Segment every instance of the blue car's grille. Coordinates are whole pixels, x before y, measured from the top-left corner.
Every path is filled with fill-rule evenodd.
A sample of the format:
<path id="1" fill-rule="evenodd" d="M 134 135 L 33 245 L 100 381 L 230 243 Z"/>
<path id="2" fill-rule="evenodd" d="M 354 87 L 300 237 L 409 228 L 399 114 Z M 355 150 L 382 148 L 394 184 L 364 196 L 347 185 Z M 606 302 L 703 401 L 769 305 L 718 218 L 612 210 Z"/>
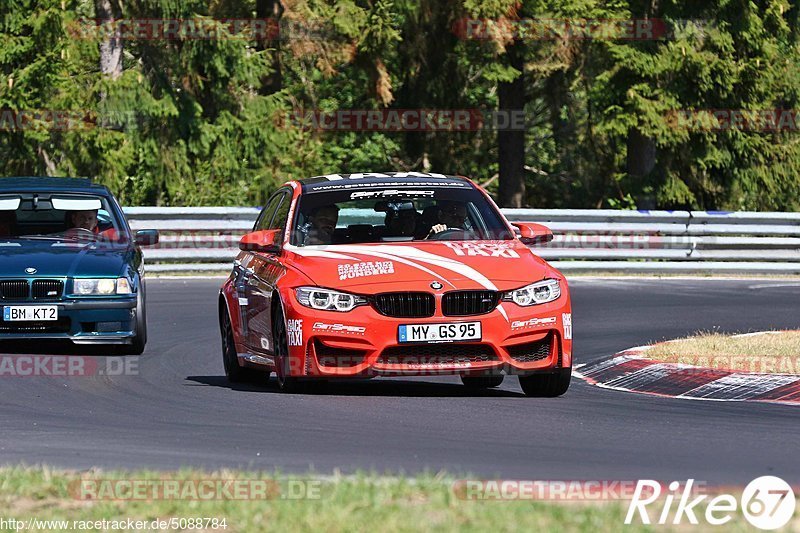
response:
<path id="1" fill-rule="evenodd" d="M 52 300 L 59 299 L 62 295 L 64 284 L 62 280 L 35 280 L 32 284 L 32 298 L 38 300 Z"/>
<path id="2" fill-rule="evenodd" d="M 29 285 L 27 280 L 0 280 L 0 298 L 3 300 L 26 300 L 29 296 Z"/>

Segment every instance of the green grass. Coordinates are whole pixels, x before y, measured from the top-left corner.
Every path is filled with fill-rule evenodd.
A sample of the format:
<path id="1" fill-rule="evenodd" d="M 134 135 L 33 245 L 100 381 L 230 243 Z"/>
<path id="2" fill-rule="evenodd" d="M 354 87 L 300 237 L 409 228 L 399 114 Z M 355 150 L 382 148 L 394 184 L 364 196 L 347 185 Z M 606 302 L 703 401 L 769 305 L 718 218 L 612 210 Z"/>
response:
<path id="1" fill-rule="evenodd" d="M 659 525 L 648 527 L 638 524 L 626 526 L 624 520 L 628 505 L 626 501 L 592 502 L 478 501 L 464 499 L 454 487 L 455 479 L 444 475 L 422 475 L 410 478 L 384 477 L 371 474 L 317 477 L 313 475 L 293 476 L 226 470 L 208 472 L 197 470 L 183 470 L 176 472 L 138 471 L 102 471 L 72 472 L 55 470 L 45 467 L 0 467 L 0 521 L 36 519 L 41 520 L 92 521 L 165 520 L 195 517 L 225 519 L 225 528 L 187 528 L 183 531 L 249 532 L 254 531 L 360 532 L 413 532 L 422 531 L 451 532 L 582 531 L 588 532 L 645 531 L 719 531 L 707 525 L 688 526 Z M 182 482 L 212 480 L 266 480 L 275 490 L 266 491 L 269 497 L 255 500 L 224 500 L 195 501 L 177 498 L 100 500 L 90 501 L 77 497 L 76 484 L 82 479 L 93 483 L 99 480 L 178 480 Z M 286 498 L 290 485 L 312 487 L 313 498 Z M 747 531 L 746 522 L 740 515 L 724 527 L 725 531 Z M 797 515 L 785 530 L 798 531 Z M 656 520 L 661 506 L 651 511 L 651 518 Z M 51 531 L 41 527 L 24 531 Z"/>
<path id="2" fill-rule="evenodd" d="M 191 470 L 169 473 L 147 471 L 123 472 L 65 472 L 42 468 L 0 468 L 0 518 L 29 519 L 105 520 L 139 519 L 149 521 L 159 518 L 183 517 L 226 518 L 227 532 L 243 532 L 269 530 L 321 532 L 424 531 L 617 531 L 622 527 L 627 506 L 618 502 L 606 503 L 546 503 L 527 501 L 475 501 L 460 499 L 453 490 L 453 479 L 441 476 L 425 475 L 407 479 L 364 475 L 318 478 L 277 476 L 229 471 L 206 472 Z M 255 501 L 224 500 L 204 501 L 167 500 L 81 501 L 74 496 L 74 482 L 81 476 L 92 479 L 249 479 L 266 477 L 277 482 L 283 492 L 289 482 L 316 480 L 320 495 L 319 499 L 285 499 L 276 494 L 270 499 Z M 643 528 L 627 526 L 625 530 L 636 531 Z"/>

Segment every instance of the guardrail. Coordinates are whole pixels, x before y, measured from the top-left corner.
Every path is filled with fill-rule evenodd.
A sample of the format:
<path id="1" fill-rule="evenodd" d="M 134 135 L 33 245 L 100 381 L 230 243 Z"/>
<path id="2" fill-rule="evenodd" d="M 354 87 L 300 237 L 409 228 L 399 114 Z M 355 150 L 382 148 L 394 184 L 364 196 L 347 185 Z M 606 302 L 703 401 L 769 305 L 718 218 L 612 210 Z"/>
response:
<path id="1" fill-rule="evenodd" d="M 589 271 L 667 273 L 759 273 L 800 274 L 800 213 L 581 210 L 507 209 L 503 213 L 510 220 L 542 223 L 551 228 L 556 236 L 553 242 L 535 248 L 535 252 L 565 272 Z M 161 243 L 144 251 L 149 270 L 159 272 L 201 271 L 226 272 L 238 251 L 238 239 L 251 229 L 259 212 L 258 208 L 234 207 L 176 208 L 130 207 L 124 209 L 134 229 L 157 229 L 162 232 Z"/>

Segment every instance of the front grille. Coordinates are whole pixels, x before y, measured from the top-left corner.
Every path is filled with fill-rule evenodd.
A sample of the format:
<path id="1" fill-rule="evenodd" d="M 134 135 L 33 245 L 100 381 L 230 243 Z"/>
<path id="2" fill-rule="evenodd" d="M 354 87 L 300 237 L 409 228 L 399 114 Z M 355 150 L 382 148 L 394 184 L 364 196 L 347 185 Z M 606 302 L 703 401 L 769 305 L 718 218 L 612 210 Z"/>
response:
<path id="1" fill-rule="evenodd" d="M 24 300 L 28 299 L 29 293 L 29 283 L 25 280 L 2 280 L 0 283 L 0 297 L 4 300 Z"/>
<path id="2" fill-rule="evenodd" d="M 354 367 L 364 362 L 365 352 L 356 350 L 349 349 L 335 348 L 327 346 L 316 340 L 314 346 L 318 364 L 327 367 Z"/>
<path id="3" fill-rule="evenodd" d="M 442 300 L 442 311 L 445 316 L 464 316 L 485 314 L 490 312 L 498 305 L 500 294 L 494 291 L 457 291 L 445 293 Z"/>
<path id="4" fill-rule="evenodd" d="M 70 333 L 71 323 L 70 318 L 62 317 L 56 321 L 40 322 L 8 322 L 0 321 L 0 333 Z"/>
<path id="5" fill-rule="evenodd" d="M 429 293 L 419 292 L 400 292 L 398 293 L 385 293 L 376 295 L 373 299 L 374 306 L 378 312 L 386 316 L 401 318 L 420 318 L 433 316 L 435 308 L 435 301 L 433 295 Z"/>
<path id="6" fill-rule="evenodd" d="M 32 295 L 33 299 L 42 300 L 55 300 L 60 298 L 62 294 L 64 285 L 63 281 L 59 280 L 35 280 L 32 284 Z"/>
<path id="7" fill-rule="evenodd" d="M 385 349 L 378 358 L 378 363 L 383 364 L 417 365 L 426 364 L 455 364 L 488 362 L 497 361 L 498 359 L 494 351 L 490 346 L 482 344 L 432 344 L 426 345 L 394 346 Z"/>
<path id="8" fill-rule="evenodd" d="M 539 341 L 512 346 L 506 348 L 511 358 L 520 363 L 529 363 L 547 359 L 551 355 L 552 338 L 552 333 L 544 339 Z"/>

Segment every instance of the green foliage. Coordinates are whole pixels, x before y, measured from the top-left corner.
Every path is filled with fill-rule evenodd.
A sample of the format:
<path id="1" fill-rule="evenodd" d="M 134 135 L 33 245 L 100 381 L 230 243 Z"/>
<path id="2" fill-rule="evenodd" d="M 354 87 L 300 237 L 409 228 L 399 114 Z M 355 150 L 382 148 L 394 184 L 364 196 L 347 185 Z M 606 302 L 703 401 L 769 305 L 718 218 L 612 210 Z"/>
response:
<path id="1" fill-rule="evenodd" d="M 92 0 L 5 0 L 0 6 L 0 170 L 5 175 L 87 175 L 111 187 L 126 204 L 187 205 L 258 205 L 284 180 L 326 173 L 400 169 L 462 173 L 497 187 L 498 133 L 490 129 L 460 132 L 320 132 L 287 119 L 294 110 L 381 109 L 498 109 L 498 85 L 523 77 L 525 84 L 527 204 L 538 207 L 639 207 L 776 210 L 800 210 L 798 129 L 728 128 L 703 111 L 799 109 L 800 92 L 798 2 L 730 0 L 656 3 L 583 0 L 301 0 L 283 3 L 284 39 L 261 41 L 253 35 L 229 35 L 224 18 L 256 18 L 258 0 L 129 0 L 122 3 L 125 19 L 205 19 L 222 38 L 125 39 L 122 75 L 115 79 L 102 76 L 99 66 L 101 34 L 82 36 L 75 30 L 95 16 Z M 672 33 L 653 40 L 593 39 L 528 35 L 515 43 L 523 49 L 525 69 L 511 68 L 506 54 L 515 37 L 502 22 L 520 19 L 581 20 L 627 20 L 647 17 L 666 22 Z M 467 18 L 496 21 L 486 39 L 463 39 L 455 29 Z M 652 158 L 645 171 L 634 171 L 630 160 L 652 148 Z M 67 114 L 70 127 L 56 127 L 44 111 Z M 705 122 L 681 122 L 680 117 L 694 113 Z M 36 116 L 19 129 L 15 117 Z M 277 89 L 265 81 L 277 77 Z"/>

